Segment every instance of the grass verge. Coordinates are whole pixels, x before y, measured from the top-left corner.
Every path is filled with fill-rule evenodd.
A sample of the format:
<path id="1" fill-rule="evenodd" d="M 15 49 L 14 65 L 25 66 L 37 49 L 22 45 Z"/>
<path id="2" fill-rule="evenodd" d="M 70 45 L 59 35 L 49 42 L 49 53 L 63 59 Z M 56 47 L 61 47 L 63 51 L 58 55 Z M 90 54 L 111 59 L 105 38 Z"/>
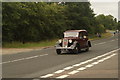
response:
<path id="1" fill-rule="evenodd" d="M 97 35 L 91 36 L 90 35 L 90 40 L 95 40 L 107 38 L 112 36 L 112 34 L 108 32 L 107 33 L 103 33 L 101 34 L 101 38 L 97 37 L 95 36 Z"/>
<path id="2" fill-rule="evenodd" d="M 53 40 L 47 41 L 49 40 L 38 42 L 30 42 L 23 44 L 20 42 L 16 42 L 8 43 L 4 43 L 2 47 L 5 48 L 34 48 L 43 47 L 54 46 L 57 40 L 57 39 Z"/>
<path id="3" fill-rule="evenodd" d="M 19 42 L 5 43 L 4 43 L 2 47 L 5 48 L 36 48 L 40 47 L 38 48 L 44 47 L 53 46 L 57 43 L 55 42 L 59 39 L 53 39 L 55 40 L 51 40 L 47 41 L 49 40 L 45 41 L 37 42 L 32 42 L 23 44 Z M 112 34 L 108 32 L 109 33 L 103 33 L 101 38 L 97 37 L 94 35 L 95 36 L 90 36 L 90 40 L 94 40 L 106 38 L 112 36 Z"/>

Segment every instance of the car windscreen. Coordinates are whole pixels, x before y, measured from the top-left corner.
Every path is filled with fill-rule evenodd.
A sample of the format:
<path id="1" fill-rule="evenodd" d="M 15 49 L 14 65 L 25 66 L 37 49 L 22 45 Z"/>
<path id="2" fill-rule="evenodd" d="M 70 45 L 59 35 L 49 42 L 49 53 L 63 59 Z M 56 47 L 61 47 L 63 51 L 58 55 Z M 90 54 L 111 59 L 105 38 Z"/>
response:
<path id="1" fill-rule="evenodd" d="M 64 35 L 64 37 L 78 37 L 78 32 L 65 32 Z"/>

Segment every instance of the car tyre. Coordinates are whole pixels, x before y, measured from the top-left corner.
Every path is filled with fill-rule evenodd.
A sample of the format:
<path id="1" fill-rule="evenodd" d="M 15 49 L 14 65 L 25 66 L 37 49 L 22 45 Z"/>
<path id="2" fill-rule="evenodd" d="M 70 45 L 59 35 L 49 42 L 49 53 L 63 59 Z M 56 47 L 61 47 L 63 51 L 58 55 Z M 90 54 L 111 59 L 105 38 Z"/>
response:
<path id="1" fill-rule="evenodd" d="M 61 54 L 61 50 L 59 49 L 56 50 L 57 54 Z"/>
<path id="2" fill-rule="evenodd" d="M 74 54 L 75 52 L 76 54 L 80 52 L 81 51 L 77 45 L 74 50 Z"/>
<path id="3" fill-rule="evenodd" d="M 84 51 L 89 51 L 89 47 L 86 47 L 88 48 Z"/>

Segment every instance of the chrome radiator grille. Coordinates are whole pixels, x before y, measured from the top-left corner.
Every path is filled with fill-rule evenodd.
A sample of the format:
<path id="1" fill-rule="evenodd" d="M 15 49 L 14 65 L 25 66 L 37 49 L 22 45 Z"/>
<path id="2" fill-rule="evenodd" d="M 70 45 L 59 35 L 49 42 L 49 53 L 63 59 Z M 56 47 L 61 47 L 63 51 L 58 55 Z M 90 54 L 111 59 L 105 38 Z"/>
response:
<path id="1" fill-rule="evenodd" d="M 68 47 L 68 39 L 63 39 L 63 45 L 61 46 L 65 47 Z"/>

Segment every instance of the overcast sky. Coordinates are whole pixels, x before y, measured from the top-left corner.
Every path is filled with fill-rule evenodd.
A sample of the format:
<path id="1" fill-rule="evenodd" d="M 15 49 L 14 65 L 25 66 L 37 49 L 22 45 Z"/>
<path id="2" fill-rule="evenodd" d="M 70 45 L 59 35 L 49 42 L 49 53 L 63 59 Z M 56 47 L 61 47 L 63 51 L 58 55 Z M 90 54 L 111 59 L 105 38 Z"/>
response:
<path id="1" fill-rule="evenodd" d="M 109 15 L 109 14 L 113 16 L 118 19 L 118 0 L 113 0 L 115 1 L 110 0 L 112 1 L 108 0 L 103 0 L 105 1 L 101 0 L 102 1 L 96 0 L 92 1 L 92 0 L 89 2 L 91 3 L 91 7 L 94 11 L 94 13 L 98 15 L 98 14 L 102 14 Z M 119 20 L 120 20 L 120 19 L 119 18 Z"/>

